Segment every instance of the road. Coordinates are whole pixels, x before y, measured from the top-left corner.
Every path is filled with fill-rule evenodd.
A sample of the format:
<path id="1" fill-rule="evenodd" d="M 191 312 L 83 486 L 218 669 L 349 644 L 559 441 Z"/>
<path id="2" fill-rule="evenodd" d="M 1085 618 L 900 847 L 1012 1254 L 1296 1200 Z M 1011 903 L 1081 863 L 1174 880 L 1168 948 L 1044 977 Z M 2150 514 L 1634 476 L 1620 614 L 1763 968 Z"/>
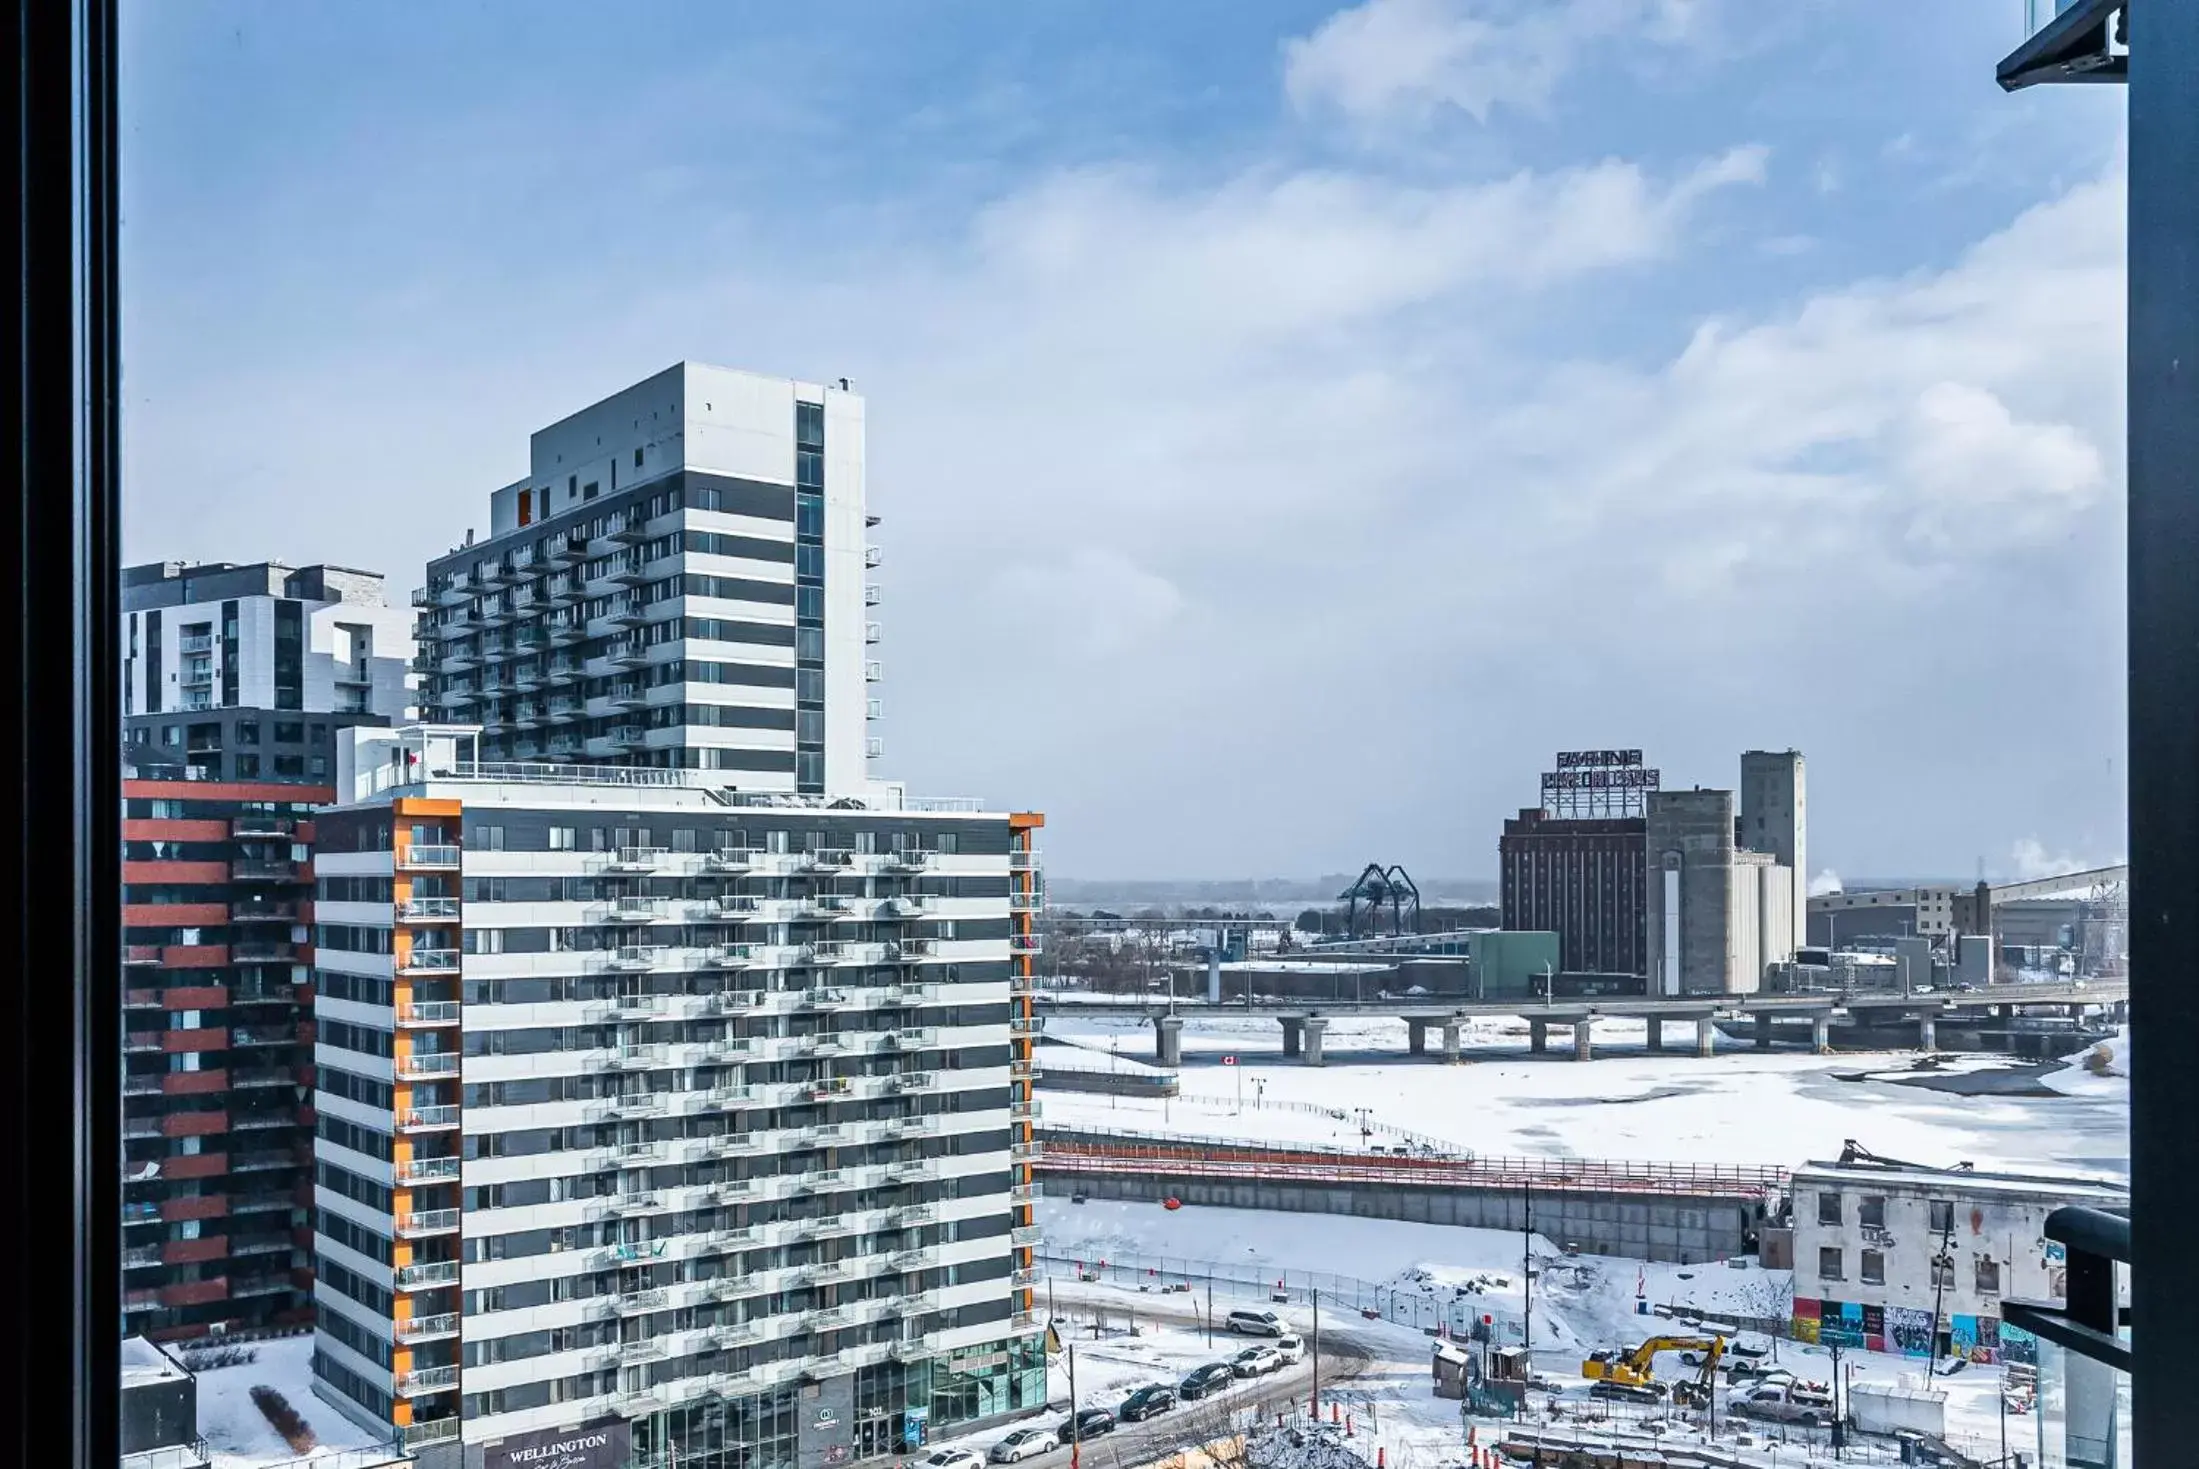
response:
<path id="1" fill-rule="evenodd" d="M 1226 1391 L 1083 1442 L 1081 1458 L 1096 1469 L 1133 1469 L 1171 1457 L 1188 1443 L 1207 1441 L 1231 1432 L 1227 1419 L 1239 1409 L 1257 1408 L 1270 1415 L 1290 1403 L 1305 1404 L 1311 1397 L 1315 1364 L 1310 1352 L 1312 1339 L 1308 1333 L 1309 1359 L 1265 1378 L 1239 1381 Z M 1062 1285 L 1056 1288 L 1056 1305 L 1070 1307 L 1061 1316 L 1071 1317 L 1078 1306 L 1099 1307 L 1112 1314 L 1134 1309 L 1138 1316 L 1201 1326 L 1204 1316 L 1189 1295 L 1157 1295 Z M 1381 1359 L 1384 1350 L 1361 1333 L 1323 1321 L 1319 1366 L 1322 1388 L 1351 1381 Z M 1065 1447 L 1018 1461 L 1031 1469 L 1053 1469 L 1070 1464 L 1072 1451 Z M 1226 1336 L 1216 1331 L 1214 1360 L 1225 1360 L 1258 1338 Z M 1050 1405 L 1048 1412 L 1026 1422 L 1046 1426 L 1059 1425 L 1067 1410 Z M 1085 1404 L 1113 1408 L 1114 1402 Z"/>

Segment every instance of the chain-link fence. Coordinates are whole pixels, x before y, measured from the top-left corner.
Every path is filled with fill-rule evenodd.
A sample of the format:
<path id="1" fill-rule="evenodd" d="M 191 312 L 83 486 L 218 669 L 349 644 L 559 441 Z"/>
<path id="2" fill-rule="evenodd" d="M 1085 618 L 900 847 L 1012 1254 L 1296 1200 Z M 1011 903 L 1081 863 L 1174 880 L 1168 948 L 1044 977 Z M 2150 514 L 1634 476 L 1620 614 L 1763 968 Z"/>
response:
<path id="1" fill-rule="evenodd" d="M 1419 1286 L 1377 1283 L 1338 1274 L 1138 1253 L 1110 1254 L 1101 1260 L 1041 1254 L 1038 1263 L 1049 1279 L 1069 1279 L 1118 1285 L 1157 1293 L 1182 1292 L 1193 1297 L 1195 1308 L 1203 1311 L 1210 1297 L 1217 1317 L 1231 1305 L 1252 1301 L 1273 1305 L 1320 1305 L 1367 1319 L 1379 1319 L 1454 1338 L 1512 1343 L 1525 1341 L 1523 1317 L 1461 1287 L 1446 1295 Z"/>

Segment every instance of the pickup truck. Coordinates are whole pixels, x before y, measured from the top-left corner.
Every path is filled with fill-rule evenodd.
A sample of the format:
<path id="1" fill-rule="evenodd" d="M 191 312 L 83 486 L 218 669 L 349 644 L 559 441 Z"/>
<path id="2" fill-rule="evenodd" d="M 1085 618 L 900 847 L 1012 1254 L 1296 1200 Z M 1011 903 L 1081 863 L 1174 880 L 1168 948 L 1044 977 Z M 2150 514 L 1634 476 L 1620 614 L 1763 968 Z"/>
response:
<path id="1" fill-rule="evenodd" d="M 1811 1428 L 1833 1423 L 1833 1401 L 1830 1394 L 1809 1385 L 1787 1382 L 1776 1382 L 1756 1387 L 1746 1395 L 1729 1400 L 1729 1410 L 1734 1414 L 1769 1421 L 1797 1423 Z"/>

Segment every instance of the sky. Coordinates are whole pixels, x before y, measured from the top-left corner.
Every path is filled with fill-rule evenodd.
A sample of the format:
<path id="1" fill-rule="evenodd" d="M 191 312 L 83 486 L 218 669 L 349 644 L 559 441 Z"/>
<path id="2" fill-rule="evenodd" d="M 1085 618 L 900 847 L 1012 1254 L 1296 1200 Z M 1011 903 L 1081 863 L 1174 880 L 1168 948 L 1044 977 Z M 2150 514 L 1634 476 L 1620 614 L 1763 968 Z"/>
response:
<path id="1" fill-rule="evenodd" d="M 840 0 L 832 6 L 545 0 L 395 5 L 133 0 L 124 7 L 125 544 L 131 559 L 331 561 L 385 571 L 399 600 L 525 468 L 529 432 L 682 358 L 854 385 L 869 401 L 869 486 L 881 547 L 884 777 L 1046 815 L 1049 870 L 1086 879 L 1311 875 L 1380 861 L 1451 876 L 1493 875 L 1497 834 L 1559 749 L 1641 747 L 1669 786 L 1733 786 L 1743 748 L 1800 748 L 1809 760 L 1812 875 L 2027 876 L 2124 852 L 2122 89 L 1997 90 L 1992 66 L 2021 39 L 2021 0 L 1919 6 L 1888 0 L 1263 0 Z"/>

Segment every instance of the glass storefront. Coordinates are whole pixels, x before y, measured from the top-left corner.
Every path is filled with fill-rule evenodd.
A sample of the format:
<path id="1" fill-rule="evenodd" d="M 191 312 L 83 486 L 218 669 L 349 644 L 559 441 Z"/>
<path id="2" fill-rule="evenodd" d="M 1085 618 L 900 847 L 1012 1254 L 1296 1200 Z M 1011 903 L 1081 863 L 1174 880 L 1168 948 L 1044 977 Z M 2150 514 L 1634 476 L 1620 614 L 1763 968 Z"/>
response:
<path id="1" fill-rule="evenodd" d="M 631 1469 L 782 1469 L 793 1469 L 796 1462 L 797 1422 L 796 1390 L 790 1387 L 770 1393 L 734 1399 L 703 1400 L 633 1420 Z"/>

